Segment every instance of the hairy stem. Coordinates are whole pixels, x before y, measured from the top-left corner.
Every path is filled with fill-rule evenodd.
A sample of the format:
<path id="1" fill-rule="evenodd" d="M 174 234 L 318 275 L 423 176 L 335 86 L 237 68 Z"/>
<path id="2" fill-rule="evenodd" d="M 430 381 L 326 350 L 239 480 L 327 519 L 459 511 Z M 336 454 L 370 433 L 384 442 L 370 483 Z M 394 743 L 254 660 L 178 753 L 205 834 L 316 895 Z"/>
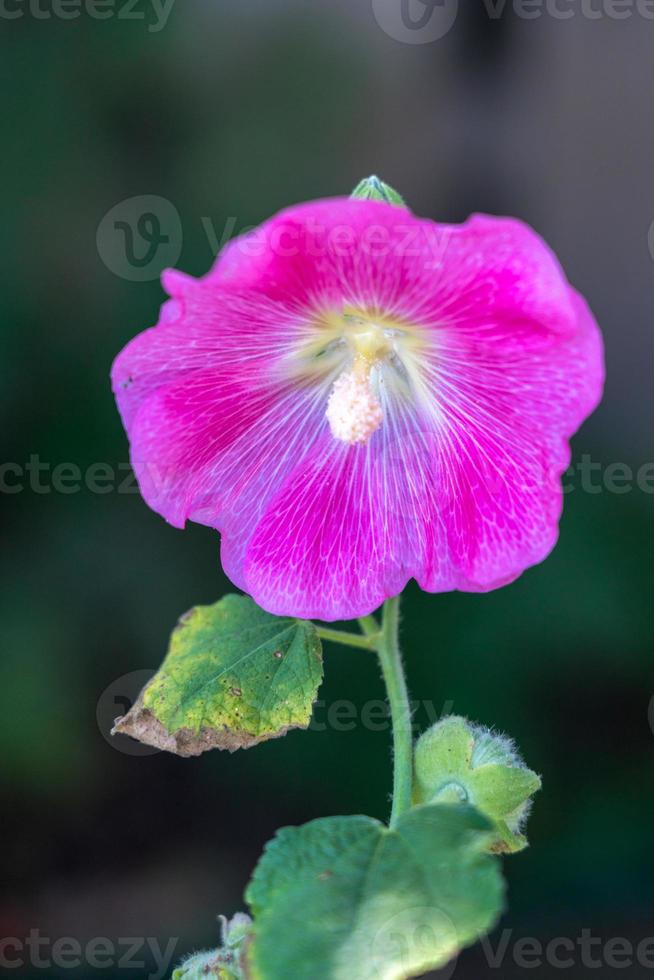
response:
<path id="1" fill-rule="evenodd" d="M 362 633 L 357 634 L 317 625 L 317 632 L 321 639 L 350 646 L 377 651 L 390 705 L 393 734 L 393 753 L 394 763 L 393 796 L 390 826 L 394 827 L 401 815 L 411 807 L 413 770 L 413 754 L 411 712 L 398 638 L 400 597 L 396 597 L 386 601 L 383 608 L 381 628 L 374 616 L 370 615 L 358 620 Z"/>
<path id="2" fill-rule="evenodd" d="M 369 615 L 358 620 L 361 629 L 364 634 L 369 637 L 377 637 L 380 632 L 379 624 L 373 615 Z"/>
<path id="3" fill-rule="evenodd" d="M 410 808 L 412 796 L 413 758 L 411 711 L 398 638 L 399 624 L 399 596 L 386 601 L 383 610 L 382 628 L 375 645 L 378 653 L 390 705 L 393 733 L 394 771 L 392 808 L 389 827 L 394 827 L 400 816 Z"/>

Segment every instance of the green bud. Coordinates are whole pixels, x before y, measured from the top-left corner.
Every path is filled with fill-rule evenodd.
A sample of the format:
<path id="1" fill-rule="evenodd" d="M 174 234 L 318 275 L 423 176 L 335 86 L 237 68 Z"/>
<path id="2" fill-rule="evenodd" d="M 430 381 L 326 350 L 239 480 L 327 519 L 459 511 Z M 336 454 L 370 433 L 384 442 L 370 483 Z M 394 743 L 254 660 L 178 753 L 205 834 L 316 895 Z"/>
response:
<path id="1" fill-rule="evenodd" d="M 251 932 L 252 922 L 249 916 L 243 913 L 238 913 L 230 920 L 220 915 L 222 947 L 216 950 L 194 954 L 173 972 L 172 980 L 243 980 L 244 976 L 243 960 L 246 943 Z"/>
<path id="2" fill-rule="evenodd" d="M 195 954 L 188 958 L 181 966 L 174 970 L 172 976 L 172 980 L 207 980 L 207 978 L 219 978 L 223 980 L 221 974 L 217 972 L 219 968 L 216 963 L 217 950 Z"/>
<path id="3" fill-rule="evenodd" d="M 240 947 L 244 941 L 248 938 L 252 928 L 252 919 L 245 913 L 236 913 L 230 921 L 224 916 L 220 916 L 222 942 L 224 948 L 233 949 Z"/>
<path id="4" fill-rule="evenodd" d="M 491 851 L 513 853 L 521 850 L 528 845 L 523 830 L 531 805 L 531 796 L 542 786 L 540 777 L 526 767 L 513 742 L 508 738 L 458 716 L 450 716 L 440 721 L 420 737 L 415 748 L 414 803 L 468 803 L 493 820 L 499 837 L 491 846 Z"/>
<path id="5" fill-rule="evenodd" d="M 353 191 L 351 197 L 359 199 L 381 201 L 402 207 L 406 207 L 404 200 L 394 189 L 373 175 L 362 180 Z"/>

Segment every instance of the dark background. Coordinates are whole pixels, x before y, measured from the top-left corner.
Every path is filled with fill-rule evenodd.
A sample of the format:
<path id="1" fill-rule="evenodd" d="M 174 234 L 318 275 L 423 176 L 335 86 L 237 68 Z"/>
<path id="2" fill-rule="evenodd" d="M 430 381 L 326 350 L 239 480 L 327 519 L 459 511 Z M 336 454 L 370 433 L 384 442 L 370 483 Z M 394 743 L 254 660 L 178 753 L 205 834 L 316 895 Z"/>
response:
<path id="1" fill-rule="evenodd" d="M 505 862 L 511 906 L 500 927 L 513 930 L 503 966 L 493 969 L 480 949 L 462 955 L 455 977 L 555 977 L 561 970 L 516 966 L 512 952 L 521 937 L 626 937 L 636 944 L 654 933 L 652 864 L 652 590 L 654 481 L 634 478 L 652 456 L 652 309 L 654 266 L 647 239 L 654 216 L 653 22 L 640 15 L 587 17 L 576 2 L 569 20 L 517 17 L 509 2 L 501 19 L 490 18 L 481 0 L 465 0 L 450 32 L 431 43 L 407 43 L 382 29 L 368 0 L 177 0 L 161 31 L 149 3 L 133 8 L 143 19 L 107 18 L 50 16 L 43 0 L 38 12 L 24 4 L 21 17 L 0 16 L 3 276 L 0 363 L 2 434 L 4 529 L 0 553 L 2 865 L 9 889 L 0 904 L 0 936 L 107 937 L 178 938 L 177 955 L 217 942 L 215 916 L 243 908 L 242 891 L 264 844 L 279 826 L 337 813 L 387 814 L 390 779 L 389 735 L 364 729 L 301 732 L 233 756 L 215 752 L 195 760 L 140 754 L 131 742 L 109 743 L 106 726 L 143 679 L 123 675 L 158 666 L 177 616 L 194 604 L 214 601 L 231 588 L 219 568 L 217 534 L 197 526 L 175 532 L 132 492 L 118 492 L 128 451 L 107 379 L 112 358 L 132 335 L 155 322 L 163 294 L 155 276 L 170 259 L 193 275 L 205 273 L 213 258 L 212 236 L 233 233 L 295 201 L 349 192 L 361 177 L 374 171 L 398 189 L 417 213 L 452 222 L 475 210 L 516 215 L 530 222 L 553 245 L 574 284 L 587 295 L 604 331 L 609 377 L 603 405 L 574 440 L 574 459 L 599 463 L 590 481 L 571 475 L 559 545 L 549 559 L 509 587 L 488 595 L 426 595 L 411 587 L 404 604 L 404 642 L 412 695 L 512 733 L 545 783 L 529 825 L 531 849 Z M 142 270 L 100 223 L 110 208 L 135 225 L 146 194 L 171 202 L 181 223 L 160 229 L 171 239 Z M 358 706 L 384 695 L 375 662 L 364 652 L 328 648 L 319 723 L 335 700 L 350 699 Z M 58 970 L 33 967 L 6 973 L 7 977 L 145 977 L 150 969 Z M 90 491 L 84 481 L 94 463 L 110 464 L 119 474 L 107 493 Z M 606 976 L 654 976 L 643 963 L 616 971 L 596 944 L 592 949 Z M 617 462 L 633 467 L 634 479 L 611 484 L 606 468 Z M 597 975 L 577 952 L 570 976 Z M 60 462 L 80 467 L 82 486 L 62 476 Z"/>

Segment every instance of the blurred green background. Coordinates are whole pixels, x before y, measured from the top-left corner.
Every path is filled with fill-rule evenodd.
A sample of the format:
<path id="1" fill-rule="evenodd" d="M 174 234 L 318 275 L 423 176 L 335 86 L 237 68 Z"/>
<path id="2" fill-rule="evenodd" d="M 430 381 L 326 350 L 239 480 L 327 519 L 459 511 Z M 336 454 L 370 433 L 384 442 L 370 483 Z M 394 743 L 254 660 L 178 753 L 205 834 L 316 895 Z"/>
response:
<path id="1" fill-rule="evenodd" d="M 4 633 L 0 679 L 4 895 L 0 903 L 0 937 L 106 938 L 155 937 L 180 955 L 216 943 L 216 915 L 242 909 L 242 891 L 262 847 L 280 825 L 343 812 L 386 816 L 390 783 L 389 734 L 364 728 L 301 732 L 233 756 L 216 752 L 194 760 L 139 753 L 128 742 L 109 744 L 107 722 L 138 689 L 130 673 L 158 667 L 177 616 L 194 604 L 214 601 L 231 588 L 219 567 L 217 534 L 199 526 L 175 532 L 125 486 L 127 446 L 107 381 L 111 360 L 129 338 L 155 321 L 163 295 L 156 275 L 170 260 L 193 275 L 207 271 L 219 241 L 294 201 L 349 192 L 360 178 L 374 171 L 399 189 L 416 212 L 442 220 L 463 220 L 472 210 L 514 214 L 532 223 L 556 249 L 574 284 L 587 295 L 605 333 L 609 374 L 605 403 L 574 440 L 574 462 L 588 456 L 598 465 L 592 484 L 571 474 L 559 544 L 549 560 L 509 587 L 488 595 L 426 595 L 411 587 L 404 607 L 404 642 L 412 695 L 438 712 L 452 710 L 511 733 L 545 781 L 530 822 L 531 850 L 506 862 L 511 906 L 491 944 L 513 929 L 500 976 L 523 976 L 511 953 L 520 937 L 625 937 L 635 944 L 654 933 L 652 668 L 653 480 L 628 480 L 619 492 L 606 485 L 606 467 L 620 461 L 636 472 L 652 458 L 651 327 L 654 269 L 647 236 L 654 216 L 652 88 L 654 23 L 639 16 L 524 20 L 510 11 L 492 19 L 481 2 L 462 6 L 450 31 L 431 43 L 408 43 L 385 30 L 369 1 L 176 0 L 164 25 L 149 2 L 126 10 L 118 0 L 106 19 L 8 0 L 0 13 L 3 186 L 0 394 L 3 470 L 0 617 Z M 332 704 L 346 698 L 359 707 L 384 695 L 375 662 L 365 653 L 326 648 L 326 679 L 315 717 L 322 728 Z M 129 263 L 126 237 L 112 236 L 101 220 L 112 209 L 133 226 L 139 257 L 150 247 L 137 238 L 144 195 L 166 200 L 158 231 L 170 238 L 148 264 Z M 144 966 L 0 969 L 0 976 L 75 977 L 156 975 L 151 956 Z M 482 949 L 463 954 L 454 975 L 463 979 L 498 976 Z M 92 493 L 84 479 L 96 462 L 114 468 L 120 480 Z M 572 976 L 616 973 L 595 945 L 596 969 L 576 958 Z M 622 977 L 650 976 L 643 962 L 619 970 Z M 529 970 L 534 978 L 559 975 L 552 964 Z M 420 706 L 415 721 L 426 726 L 429 709 Z"/>

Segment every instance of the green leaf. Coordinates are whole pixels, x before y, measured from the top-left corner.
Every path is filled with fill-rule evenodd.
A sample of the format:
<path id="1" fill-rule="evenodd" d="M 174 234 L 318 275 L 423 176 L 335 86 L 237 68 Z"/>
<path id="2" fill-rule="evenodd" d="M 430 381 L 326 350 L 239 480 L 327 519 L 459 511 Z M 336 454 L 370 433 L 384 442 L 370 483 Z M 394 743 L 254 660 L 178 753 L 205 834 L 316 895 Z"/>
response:
<path id="1" fill-rule="evenodd" d="M 352 192 L 351 197 L 357 199 L 381 201 L 402 207 L 407 207 L 401 195 L 390 186 L 373 175 L 362 180 Z"/>
<path id="2" fill-rule="evenodd" d="M 321 645 L 315 627 L 308 621 L 270 616 L 246 596 L 229 595 L 213 605 L 196 607 L 182 617 L 172 635 L 168 653 L 159 671 L 142 692 L 128 714 L 117 720 L 113 733 L 126 734 L 150 745 L 184 756 L 198 755 L 212 747 L 235 751 L 284 734 L 291 728 L 307 728 L 322 675 Z"/>
<path id="3" fill-rule="evenodd" d="M 472 771 L 469 775 L 469 782 L 472 787 L 476 805 L 484 813 L 499 818 L 516 811 L 524 802 L 529 797 L 539 790 L 541 783 L 540 779 L 532 770 L 504 767 L 506 766 L 489 764 Z"/>
<path id="4" fill-rule="evenodd" d="M 471 806 L 439 805 L 418 806 L 403 815 L 393 830 L 370 818 L 358 816 L 319 819 L 300 828 L 284 828 L 267 847 L 245 895 L 255 916 L 254 937 L 248 956 L 248 970 L 255 980 L 403 980 L 444 965 L 493 926 L 503 906 L 503 885 L 497 858 L 484 853 L 493 834 L 492 824 Z"/>

